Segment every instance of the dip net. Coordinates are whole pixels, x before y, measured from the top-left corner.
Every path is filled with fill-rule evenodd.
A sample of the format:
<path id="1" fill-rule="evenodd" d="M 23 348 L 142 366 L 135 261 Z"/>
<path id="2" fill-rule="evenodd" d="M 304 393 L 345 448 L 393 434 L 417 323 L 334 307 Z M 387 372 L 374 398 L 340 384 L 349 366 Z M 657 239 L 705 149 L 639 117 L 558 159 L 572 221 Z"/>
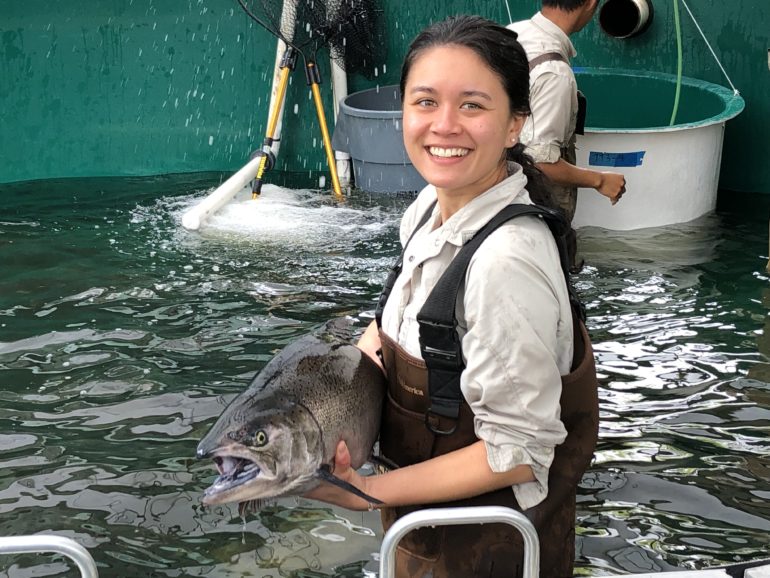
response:
<path id="1" fill-rule="evenodd" d="M 259 25 L 288 46 L 281 65 L 282 72 L 278 90 L 279 97 L 269 119 L 267 133 L 260 153 L 263 157 L 252 185 L 253 198 L 260 194 L 263 172 L 272 167 L 274 160 L 271 150 L 288 80 L 288 74 L 294 67 L 298 53 L 303 59 L 308 84 L 312 91 L 330 172 L 333 190 L 337 196 L 341 196 L 341 189 L 319 89 L 321 78 L 316 61 L 318 51 L 322 48 L 327 48 L 331 59 L 348 73 L 359 73 L 370 79 L 376 74 L 376 61 L 381 61 L 384 55 L 381 51 L 384 43 L 379 24 L 380 11 L 373 0 L 237 0 L 246 14 Z"/>
<path id="2" fill-rule="evenodd" d="M 318 49 L 328 47 L 330 57 L 350 73 L 359 73 L 369 78 L 373 77 L 376 65 L 375 61 L 383 58 L 382 49 L 384 45 L 380 24 L 381 11 L 374 0 L 238 0 L 239 4 L 250 17 L 270 33 L 298 51 L 307 60 L 315 61 Z"/>

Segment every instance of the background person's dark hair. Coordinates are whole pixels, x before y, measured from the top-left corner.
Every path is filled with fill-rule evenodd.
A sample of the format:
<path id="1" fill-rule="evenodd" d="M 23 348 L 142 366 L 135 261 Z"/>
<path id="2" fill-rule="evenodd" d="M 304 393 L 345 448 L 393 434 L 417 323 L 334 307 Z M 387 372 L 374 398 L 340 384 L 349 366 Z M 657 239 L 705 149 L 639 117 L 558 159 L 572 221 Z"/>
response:
<path id="1" fill-rule="evenodd" d="M 515 32 L 481 16 L 462 15 L 450 17 L 428 27 L 418 34 L 410 45 L 401 68 L 400 89 L 403 102 L 405 87 L 412 66 L 416 60 L 425 50 L 439 46 L 454 45 L 468 48 L 478 55 L 499 78 L 508 96 L 511 114 L 529 115 L 531 111 L 529 105 L 529 63 L 525 52 L 519 43 Z M 544 182 L 544 175 L 534 164 L 531 158 L 524 153 L 525 146 L 518 142 L 514 147 L 508 149 L 507 158 L 520 164 L 528 180 L 527 189 L 533 201 L 550 207 L 554 206 Z M 446 74 L 454 73 L 447 69 Z"/>
<path id="2" fill-rule="evenodd" d="M 542 6 L 545 7 L 554 8 L 569 12 L 573 11 L 579 8 L 588 2 L 590 0 L 542 0 Z"/>

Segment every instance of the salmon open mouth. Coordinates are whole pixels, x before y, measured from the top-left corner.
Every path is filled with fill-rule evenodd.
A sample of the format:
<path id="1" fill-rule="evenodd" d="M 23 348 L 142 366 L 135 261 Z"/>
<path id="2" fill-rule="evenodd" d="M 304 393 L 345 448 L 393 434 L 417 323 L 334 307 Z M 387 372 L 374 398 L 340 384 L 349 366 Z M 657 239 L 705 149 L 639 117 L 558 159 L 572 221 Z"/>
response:
<path id="1" fill-rule="evenodd" d="M 205 490 L 204 495 L 204 500 L 220 493 L 226 492 L 251 481 L 257 478 L 262 470 L 256 462 L 247 459 L 229 456 L 216 456 L 213 458 L 220 475 L 214 481 L 210 487 Z"/>

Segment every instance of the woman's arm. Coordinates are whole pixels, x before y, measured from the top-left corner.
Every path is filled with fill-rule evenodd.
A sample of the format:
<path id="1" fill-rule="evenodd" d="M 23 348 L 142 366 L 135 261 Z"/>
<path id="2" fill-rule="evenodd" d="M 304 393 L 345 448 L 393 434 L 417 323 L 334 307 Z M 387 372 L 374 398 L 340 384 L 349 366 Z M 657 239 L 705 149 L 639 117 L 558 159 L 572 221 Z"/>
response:
<path id="1" fill-rule="evenodd" d="M 350 457 L 345 441 L 338 444 L 335 460 L 334 475 L 353 484 L 366 494 L 383 502 L 383 506 L 402 506 L 434 503 L 458 500 L 478 495 L 502 488 L 535 480 L 529 465 L 520 465 L 507 472 L 495 473 L 489 468 L 484 441 L 479 441 L 471 445 L 417 464 L 373 476 L 360 476 L 350 465 Z M 305 496 L 354 510 L 370 510 L 370 504 L 365 500 L 326 482 Z"/>
<path id="2" fill-rule="evenodd" d="M 382 370 L 385 371 L 380 357 L 377 352 L 381 349 L 381 344 L 379 336 L 379 332 L 376 321 L 372 321 L 362 335 L 356 345 L 360 349 L 375 361 Z"/>

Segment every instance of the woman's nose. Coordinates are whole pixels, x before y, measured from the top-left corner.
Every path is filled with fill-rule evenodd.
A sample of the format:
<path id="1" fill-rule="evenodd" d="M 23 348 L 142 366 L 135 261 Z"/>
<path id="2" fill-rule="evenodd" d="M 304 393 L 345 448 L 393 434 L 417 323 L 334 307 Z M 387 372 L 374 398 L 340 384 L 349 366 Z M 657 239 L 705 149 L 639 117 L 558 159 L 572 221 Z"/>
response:
<path id="1" fill-rule="evenodd" d="M 432 125 L 432 130 L 439 134 L 453 134 L 459 131 L 459 116 L 456 110 L 451 107 L 446 106 L 437 108 Z"/>

